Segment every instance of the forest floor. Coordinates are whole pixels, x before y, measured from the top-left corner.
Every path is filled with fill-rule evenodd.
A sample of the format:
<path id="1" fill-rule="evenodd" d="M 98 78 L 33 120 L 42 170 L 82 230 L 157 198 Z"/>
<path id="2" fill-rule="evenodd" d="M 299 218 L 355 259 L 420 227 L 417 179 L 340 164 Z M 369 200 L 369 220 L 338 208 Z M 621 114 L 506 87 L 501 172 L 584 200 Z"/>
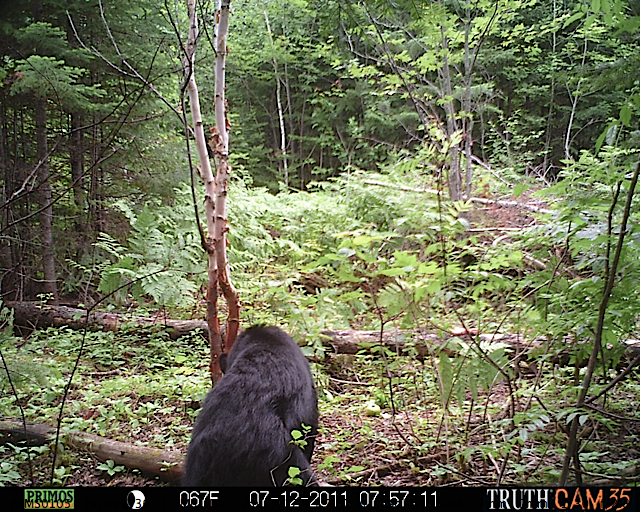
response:
<path id="1" fill-rule="evenodd" d="M 505 458 L 500 438 L 493 441 L 495 452 L 486 449 L 482 457 L 478 448 L 492 444 L 487 425 L 493 422 L 498 423 L 506 417 L 509 392 L 506 385 L 500 384 L 493 387 L 490 395 L 478 396 L 478 405 L 444 418 L 438 402 L 428 406 L 429 397 L 421 397 L 419 407 L 408 404 L 394 414 L 388 407 L 375 417 L 364 413 L 364 402 L 355 398 L 368 383 L 330 378 L 332 402 L 357 402 L 351 406 L 334 405 L 321 401 L 320 431 L 317 439 L 313 466 L 323 486 L 394 486 L 411 487 L 453 486 L 496 486 L 498 473 L 504 475 L 503 484 L 526 483 L 533 485 L 554 485 L 548 478 L 548 468 L 560 468 L 562 464 L 562 446 L 566 437 L 559 422 L 549 422 L 533 441 L 533 436 Z M 618 425 L 610 430 L 597 425 L 583 442 L 583 460 L 589 461 L 596 458 L 600 464 L 621 465 L 618 475 L 637 484 L 640 467 L 640 452 L 637 448 L 639 419 L 633 388 L 618 392 L 614 403 L 626 405 L 625 410 L 604 411 L 605 416 L 619 419 Z M 71 469 L 64 486 L 132 486 L 168 485 L 117 465 L 110 475 L 91 454 L 65 451 L 62 459 Z M 34 459 L 35 474 L 48 474 L 51 458 L 49 453 Z M 147 433 L 148 437 L 137 435 L 136 442 L 153 447 L 154 434 L 163 430 L 163 424 L 154 424 Z M 599 485 L 612 485 L 608 475 L 585 471 L 584 478 Z M 189 436 L 184 434 L 172 449 L 186 453 Z M 115 437 L 126 442 L 130 425 L 122 424 L 114 429 L 124 434 Z M 22 483 L 29 482 L 25 463 Z M 518 409 L 523 410 L 523 400 L 518 403 Z M 639 462 L 634 466 L 625 462 L 635 461 Z M 633 384 L 637 389 L 638 373 Z"/>
<path id="2" fill-rule="evenodd" d="M 561 398 L 567 383 L 576 380 L 575 368 L 546 367 L 539 379 L 536 370 L 514 378 L 512 390 L 499 378 L 487 391 L 480 389 L 449 403 L 444 414 L 435 369 L 438 363 L 435 359 L 418 360 L 403 355 L 387 362 L 369 352 L 318 363 L 315 371 L 320 397 L 320 428 L 312 461 L 322 484 L 338 486 L 434 486 L 553 485 L 557 480 L 566 442 L 566 415 L 557 414 L 572 403 L 571 395 Z M 66 414 L 86 423 L 87 430 L 108 438 L 186 453 L 196 407 L 191 377 L 206 373 L 202 358 L 206 345 L 196 346 L 194 340 L 171 342 L 142 333 L 92 333 L 80 379 L 84 381 L 72 387 Z M 598 418 L 584 432 L 581 442 L 584 480 L 606 486 L 620 477 L 629 485 L 640 481 L 639 413 L 637 405 L 639 370 L 610 392 L 607 409 L 591 409 Z M 58 482 L 67 486 L 131 486 L 168 485 L 120 466 L 107 467 L 91 455 L 64 450 L 60 462 L 67 470 Z M 80 334 L 49 329 L 29 339 L 39 356 L 62 365 L 60 372 L 67 375 Z M 472 226 L 518 228 L 530 225 L 533 219 L 526 211 L 489 205 L 472 211 Z M 52 454 L 45 451 L 32 460 L 37 485 L 48 480 Z M 43 402 L 27 415 L 28 419 L 51 424 L 56 405 Z M 14 466 L 20 474 L 20 480 L 3 479 L 6 485 L 26 485 L 30 482 L 28 465 L 24 462 Z M 502 235 L 480 233 L 480 243 L 489 243 Z M 367 406 L 376 401 L 382 410 L 371 415 Z M 11 452 L 0 453 L 0 462 L 11 459 Z M 531 402 L 542 405 L 534 415 L 530 410 Z M 109 377 L 105 371 L 115 367 L 118 371 Z M 176 363 L 176 355 L 191 360 Z M 514 417 L 508 411 L 515 400 Z"/>

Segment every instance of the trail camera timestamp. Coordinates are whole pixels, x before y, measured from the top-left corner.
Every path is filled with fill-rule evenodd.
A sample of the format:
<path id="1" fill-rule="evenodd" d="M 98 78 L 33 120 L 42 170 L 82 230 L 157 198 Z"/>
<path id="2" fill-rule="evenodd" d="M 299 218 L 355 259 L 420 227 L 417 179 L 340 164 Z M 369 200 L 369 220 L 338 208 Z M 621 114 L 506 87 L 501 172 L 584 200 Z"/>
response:
<path id="1" fill-rule="evenodd" d="M 249 494 L 249 506 L 256 508 L 268 508 L 277 505 L 284 508 L 296 508 L 300 507 L 309 508 L 345 508 L 349 506 L 348 494 L 346 490 L 312 490 L 306 489 L 305 491 L 287 490 L 278 491 L 270 490 L 251 491 Z"/>
<path id="2" fill-rule="evenodd" d="M 437 500 L 437 492 L 434 490 L 404 489 L 395 490 L 383 489 L 378 490 L 373 489 L 369 490 L 359 490 L 359 505 L 364 508 L 373 508 L 390 507 L 404 509 L 419 507 L 422 509 L 427 508 L 435 508 Z"/>
<path id="3" fill-rule="evenodd" d="M 304 491 L 291 490 L 281 491 L 258 490 L 249 492 L 249 506 L 256 508 L 264 508 L 276 505 L 285 508 L 359 508 L 372 510 L 389 507 L 401 509 L 435 509 L 437 501 L 435 490 L 403 489 L 396 490 L 382 489 L 306 490 Z"/>

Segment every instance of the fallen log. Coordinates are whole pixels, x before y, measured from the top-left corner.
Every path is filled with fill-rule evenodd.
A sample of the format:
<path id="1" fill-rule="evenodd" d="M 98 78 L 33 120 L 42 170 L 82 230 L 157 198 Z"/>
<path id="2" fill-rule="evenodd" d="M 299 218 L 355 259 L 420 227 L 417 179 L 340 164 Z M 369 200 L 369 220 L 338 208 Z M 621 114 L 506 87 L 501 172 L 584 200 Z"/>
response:
<path id="1" fill-rule="evenodd" d="M 14 309 L 14 324 L 17 328 L 31 330 L 49 327 L 66 327 L 76 330 L 87 328 L 91 330 L 117 331 L 125 324 L 134 324 L 142 328 L 157 327 L 165 329 L 173 340 L 196 330 L 202 331 L 204 336 L 208 337 L 207 322 L 198 320 L 176 320 L 158 316 L 154 318 L 126 315 L 109 312 L 93 311 L 87 316 L 87 310 L 66 306 L 57 306 L 31 302 L 10 302 L 6 305 Z M 424 358 L 435 350 L 441 348 L 445 341 L 458 333 L 452 333 L 442 336 L 421 331 L 384 330 L 381 339 L 379 331 L 349 330 L 326 330 L 321 333 L 323 344 L 330 353 L 343 354 L 354 354 L 365 348 L 382 344 L 391 350 L 398 353 L 412 351 L 420 358 Z M 489 339 L 511 344 L 514 348 L 523 346 L 523 338 L 519 335 L 487 335 L 483 334 L 479 336 L 481 340 Z"/>
<path id="2" fill-rule="evenodd" d="M 518 334 L 484 334 L 476 335 L 472 333 L 459 332 L 446 333 L 442 336 L 420 330 L 414 331 L 387 330 L 382 333 L 382 339 L 379 331 L 338 330 L 322 332 L 324 345 L 330 347 L 334 353 L 345 354 L 354 354 L 363 349 L 369 347 L 382 345 L 398 354 L 412 352 L 420 359 L 433 354 L 442 349 L 450 356 L 454 355 L 455 351 L 447 346 L 447 342 L 453 338 L 459 338 L 470 344 L 473 337 L 483 341 L 498 342 L 508 344 L 519 353 L 541 344 L 538 340 L 525 342 L 523 336 Z"/>
<path id="3" fill-rule="evenodd" d="M 75 330 L 86 328 L 93 330 L 118 331 L 123 324 L 132 323 L 142 327 L 149 327 L 158 326 L 166 330 L 172 339 L 176 339 L 198 329 L 208 338 L 208 328 L 205 320 L 174 320 L 159 315 L 154 318 L 118 314 L 110 312 L 93 311 L 87 316 L 87 310 L 72 307 L 48 305 L 35 302 L 7 302 L 6 306 L 14 309 L 14 325 L 19 329 L 31 330 L 49 327 L 60 327 L 65 326 Z"/>
<path id="4" fill-rule="evenodd" d="M 123 465 L 130 469 L 137 469 L 150 476 L 156 476 L 166 482 L 179 483 L 183 470 L 182 466 L 184 455 L 177 452 L 145 447 L 108 439 L 92 434 L 79 431 L 66 432 L 66 444 L 78 450 L 89 452 L 101 461 L 112 460 L 118 465 Z M 55 436 L 56 429 L 48 425 L 32 422 L 26 422 L 26 429 L 20 421 L 14 420 L 1 420 L 0 425 L 0 439 L 3 443 L 10 442 L 14 443 L 24 440 L 29 440 L 29 444 L 44 444 L 53 440 Z"/>
<path id="5" fill-rule="evenodd" d="M 159 316 L 153 318 L 119 314 L 109 312 L 93 311 L 87 316 L 87 310 L 66 306 L 57 306 L 31 302 L 8 302 L 6 305 L 14 309 L 14 325 L 19 329 L 31 330 L 49 327 L 66 327 L 77 330 L 85 328 L 92 330 L 116 331 L 124 325 L 133 323 L 141 328 L 155 327 L 165 329 L 173 340 L 196 330 L 202 331 L 204 337 L 208 337 L 207 322 L 198 320 L 176 320 Z M 322 332 L 322 342 L 329 353 L 344 354 L 354 354 L 365 348 L 382 344 L 391 350 L 398 353 L 414 352 L 418 357 L 423 358 L 442 348 L 446 341 L 455 335 L 469 339 L 470 334 L 453 332 L 442 336 L 420 330 L 415 331 L 385 330 L 380 338 L 380 331 L 363 331 L 347 329 L 348 330 L 327 330 Z M 515 334 L 480 334 L 479 339 L 507 343 L 519 352 L 530 347 L 532 342 L 525 344 L 522 336 Z M 445 345 L 445 350 L 453 354 Z"/>
<path id="6" fill-rule="evenodd" d="M 165 329 L 173 340 L 199 329 L 208 340 L 208 327 L 205 320 L 177 320 L 158 315 L 154 318 L 136 316 L 97 311 L 92 312 L 87 316 L 87 310 L 66 306 L 55 306 L 32 302 L 8 302 L 4 304 L 14 310 L 14 325 L 19 332 L 23 329 L 30 331 L 48 327 L 67 327 L 78 330 L 86 327 L 91 330 L 117 331 L 125 324 L 134 324 L 142 328 L 157 327 Z M 454 353 L 446 347 L 446 342 L 456 336 L 470 344 L 472 338 L 482 341 L 500 342 L 510 345 L 518 356 L 544 343 L 545 339 L 526 340 L 521 334 L 477 334 L 464 331 L 446 333 L 442 336 L 422 330 L 407 331 L 395 330 L 384 330 L 381 340 L 379 331 L 362 331 L 350 330 L 326 330 L 321 333 L 323 345 L 327 348 L 329 353 L 344 354 L 354 354 L 365 348 L 382 344 L 397 353 L 412 352 L 422 359 L 435 351 L 444 349 L 450 356 Z M 640 344 L 639 340 L 629 339 L 624 341 L 633 357 L 640 353 Z"/>

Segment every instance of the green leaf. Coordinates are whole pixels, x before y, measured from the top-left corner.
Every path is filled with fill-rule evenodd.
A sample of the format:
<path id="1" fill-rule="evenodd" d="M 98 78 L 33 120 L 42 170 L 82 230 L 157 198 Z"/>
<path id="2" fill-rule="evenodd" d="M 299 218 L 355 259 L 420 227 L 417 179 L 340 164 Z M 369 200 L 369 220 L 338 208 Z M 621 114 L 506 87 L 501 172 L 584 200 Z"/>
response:
<path id="1" fill-rule="evenodd" d="M 416 266 L 418 262 L 415 254 L 408 253 L 404 251 L 397 251 L 393 253 L 394 259 L 394 263 L 393 263 L 395 267 L 403 267 Z"/>
<path id="2" fill-rule="evenodd" d="M 406 269 L 404 268 L 391 268 L 389 269 L 382 270 L 376 273 L 387 276 L 397 276 L 404 275 L 408 273 Z"/>
<path id="3" fill-rule="evenodd" d="M 514 187 L 513 192 L 514 198 L 518 198 L 521 194 L 529 189 L 528 185 L 524 183 L 519 183 Z"/>
<path id="4" fill-rule="evenodd" d="M 618 126 L 616 122 L 612 122 L 606 127 L 597 139 L 595 147 L 595 152 L 598 153 L 605 142 L 608 145 L 612 145 L 615 138 L 617 132 Z"/>
<path id="5" fill-rule="evenodd" d="M 452 365 L 451 360 L 447 354 L 443 351 L 440 355 L 439 362 L 438 367 L 439 365 L 440 374 L 442 385 L 442 396 L 441 396 L 443 407 L 447 402 L 450 396 L 453 383 L 453 369 Z"/>
<path id="6" fill-rule="evenodd" d="M 583 12 L 577 12 L 568 18 L 563 25 L 563 29 L 567 28 L 570 25 L 584 16 L 586 14 Z"/>
<path id="7" fill-rule="evenodd" d="M 352 243 L 357 246 L 361 246 L 365 247 L 369 245 L 375 238 L 375 237 L 365 235 L 361 235 L 354 238 L 353 237 Z"/>
<path id="8" fill-rule="evenodd" d="M 351 248 L 343 247 L 337 252 L 337 255 L 342 258 L 348 258 L 356 254 L 355 250 Z"/>
<path id="9" fill-rule="evenodd" d="M 301 472 L 300 468 L 294 466 L 290 466 L 288 470 L 288 475 L 290 478 L 294 478 L 299 476 L 301 473 Z"/>
<path id="10" fill-rule="evenodd" d="M 629 105 L 627 104 L 626 104 L 621 108 L 619 118 L 620 116 L 620 120 L 624 126 L 629 126 L 631 121 L 632 111 Z"/>

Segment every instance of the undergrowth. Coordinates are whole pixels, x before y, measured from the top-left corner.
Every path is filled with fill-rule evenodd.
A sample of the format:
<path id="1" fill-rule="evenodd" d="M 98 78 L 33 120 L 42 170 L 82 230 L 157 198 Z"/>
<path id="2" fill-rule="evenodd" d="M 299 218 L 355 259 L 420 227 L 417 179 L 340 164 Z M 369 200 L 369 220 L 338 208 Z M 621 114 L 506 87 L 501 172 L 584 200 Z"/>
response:
<path id="1" fill-rule="evenodd" d="M 319 392 L 322 419 L 316 461 L 322 477 L 336 484 L 465 484 L 469 485 L 544 484 L 556 483 L 571 424 L 579 424 L 580 475 L 588 479 L 627 478 L 638 459 L 629 448 L 639 440 L 630 426 L 640 417 L 628 398 L 638 396 L 637 381 L 624 380 L 612 389 L 606 388 L 628 362 L 626 340 L 637 333 L 638 215 L 633 209 L 627 233 L 617 229 L 623 210 L 618 201 L 629 182 L 629 156 L 609 149 L 597 157 L 589 154 L 567 167 L 564 182 L 546 193 L 548 201 L 558 201 L 556 213 L 536 220 L 522 214 L 498 217 L 502 225 L 474 230 L 473 219 L 487 219 L 489 214 L 467 203 L 445 204 L 417 188 L 420 175 L 404 160 L 381 175 L 354 172 L 305 192 L 283 192 L 277 196 L 235 182 L 231 191 L 229 256 L 233 279 L 243 301 L 243 323 L 276 323 L 286 327 L 315 361 L 313 369 Z M 119 332 L 75 332 L 65 329 L 36 330 L 26 340 L 12 335 L 10 313 L 5 309 L 0 346 L 15 392 L 3 370 L 0 415 L 20 418 L 18 400 L 26 419 L 55 425 L 62 395 L 84 335 L 84 348 L 65 408 L 63 430 L 82 430 L 111 438 L 184 451 L 200 400 L 208 389 L 208 345 L 198 333 L 173 341 L 163 332 L 125 325 Z M 111 306 L 153 310 L 161 308 L 174 317 L 201 318 L 205 312 L 202 294 L 204 264 L 194 226 L 185 221 L 190 204 L 188 190 L 177 191 L 176 204 L 158 217 L 120 201 L 116 206 L 125 212 L 132 228 L 125 241 L 102 237 L 97 246 L 103 257 L 101 266 L 86 270 L 87 282 L 106 294 L 134 280 L 113 296 Z M 576 402 L 593 344 L 595 316 L 615 244 L 622 237 L 618 277 L 605 321 L 598 371 L 589 386 L 591 396 L 606 391 L 607 401 L 587 406 Z M 379 330 L 394 330 L 402 343 L 393 350 L 378 341 L 360 344 L 356 355 L 335 355 L 324 331 L 342 329 Z M 26 479 L 28 452 L 45 459 L 49 448 L 2 447 L 2 484 L 15 484 Z M 53 483 L 61 486 L 72 478 L 73 456 L 66 450 Z M 119 478 L 120 470 L 108 461 L 96 468 L 107 478 Z M 47 479 L 45 467 L 37 466 L 35 480 Z"/>

